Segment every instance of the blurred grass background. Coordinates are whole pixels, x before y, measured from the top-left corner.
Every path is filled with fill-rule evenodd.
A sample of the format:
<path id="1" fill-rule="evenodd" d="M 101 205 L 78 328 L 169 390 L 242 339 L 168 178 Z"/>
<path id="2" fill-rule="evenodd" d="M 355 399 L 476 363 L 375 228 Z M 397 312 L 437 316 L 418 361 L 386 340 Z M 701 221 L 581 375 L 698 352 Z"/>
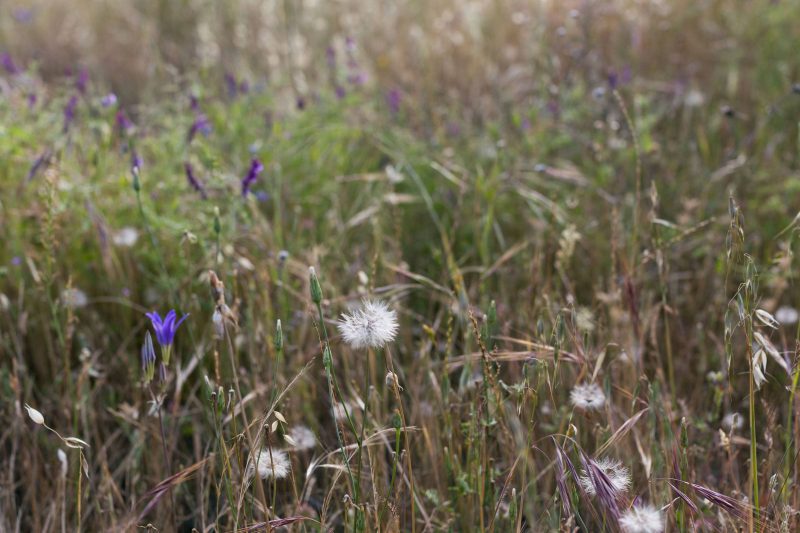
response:
<path id="1" fill-rule="evenodd" d="M 192 314 L 177 342 L 182 364 L 192 369 L 175 419 L 174 463 L 186 466 L 206 457 L 203 433 L 213 434 L 203 403 L 203 373 L 230 385 L 230 376 L 215 363 L 207 269 L 214 269 L 225 282 L 241 328 L 234 341 L 245 388 L 263 401 L 276 395 L 319 351 L 319 338 L 309 311 L 307 267 L 314 264 L 321 274 L 329 319 L 367 293 L 391 300 L 402 319 L 395 350 L 411 420 L 422 434 L 409 449 L 427 518 L 412 513 L 409 494 L 392 499 L 398 528 L 468 530 L 498 506 L 518 509 L 495 524 L 499 530 L 559 528 L 551 459 L 525 451 L 551 434 L 570 433 L 586 450 L 594 450 L 643 404 L 651 408 L 635 441 L 619 442 L 616 456 L 633 458 L 639 496 L 667 505 L 674 448 L 688 456 L 681 477 L 736 496 L 747 494 L 746 449 L 724 449 L 717 431 L 725 412 L 747 410 L 746 339 L 726 334 L 737 285 L 753 277 L 741 251 L 758 267 L 758 307 L 799 306 L 793 252 L 795 215 L 800 211 L 798 148 L 800 3 L 780 1 L 351 1 L 5 1 L 0 8 L 0 45 L 5 71 L 0 80 L 0 264 L 2 377 L 4 429 L 0 437 L 8 473 L 0 489 L 5 529 L 19 521 L 36 531 L 55 527 L 61 512 L 74 524 L 74 499 L 53 475 L 56 445 L 18 423 L 26 401 L 93 445 L 89 478 L 82 490 L 85 528 L 122 527 L 142 508 L 147 490 L 171 473 L 147 447 L 157 432 L 138 381 L 138 350 L 147 324 L 142 312 L 173 307 Z M 792 379 L 776 370 L 759 396 L 760 470 L 769 524 L 791 523 L 799 506 Z M 469 386 L 480 366 L 466 356 L 480 350 L 468 313 L 486 317 L 494 300 L 499 321 L 490 351 L 511 361 L 499 368 L 495 402 L 509 406 L 487 438 L 471 407 L 482 393 Z M 335 444 L 319 362 L 279 408 L 290 421 L 310 425 L 328 450 Z M 163 507 L 148 518 L 155 523 L 201 528 L 221 519 L 197 510 L 214 493 L 206 479 L 176 491 L 179 520 L 171 522 Z M 606 419 L 572 419 L 567 400 L 571 386 L 596 372 L 614 403 Z M 364 394 L 361 357 L 343 350 L 340 371 L 352 395 Z M 247 199 L 240 194 L 240 182 L 254 156 L 266 167 Z M 551 357 L 560 322 L 568 323 L 562 346 L 576 363 L 556 368 Z M 772 338 L 789 360 L 795 357 L 795 331 L 783 327 Z M 310 492 L 340 502 L 346 490 L 324 477 Z M 282 319 L 288 340 L 285 360 L 272 349 L 275 320 Z M 734 527 L 704 507 L 693 527 Z M 284 487 L 278 514 L 292 514 L 303 500 Z M 393 410 L 384 396 L 371 429 L 388 426 Z M 741 243 L 729 210 L 731 196 L 745 218 Z M 141 210 L 133 190 L 131 162 L 140 157 Z M 88 305 L 68 306 L 63 294 L 72 287 L 87 295 Z M 186 162 L 205 186 L 205 199 L 186 182 Z M 489 479 L 475 448 L 477 441 L 493 459 Z M 133 247 L 114 237 L 130 226 L 139 232 Z M 682 417 L 688 419 L 691 447 L 678 445 Z M 206 133 L 190 133 L 200 112 L 208 119 Z M 100 98 L 112 91 L 120 102 L 105 108 Z M 678 511 L 668 510 L 670 524 L 679 525 Z M 341 526 L 333 511 L 322 522 Z M 120 126 L 119 111 L 134 125 Z"/>

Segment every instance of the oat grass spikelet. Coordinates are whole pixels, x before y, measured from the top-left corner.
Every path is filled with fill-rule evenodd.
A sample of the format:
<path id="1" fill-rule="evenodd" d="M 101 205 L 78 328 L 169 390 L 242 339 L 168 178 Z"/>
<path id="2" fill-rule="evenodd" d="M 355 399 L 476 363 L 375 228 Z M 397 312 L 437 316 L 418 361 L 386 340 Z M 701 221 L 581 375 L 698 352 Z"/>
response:
<path id="1" fill-rule="evenodd" d="M 583 410 L 598 410 L 604 406 L 606 399 L 604 392 L 597 384 L 582 384 L 574 386 L 570 394 L 570 402 L 577 408 Z"/>
<path id="2" fill-rule="evenodd" d="M 374 348 L 380 348 L 395 339 L 398 328 L 396 312 L 392 310 L 382 301 L 364 300 L 361 308 L 350 314 L 343 314 L 338 327 L 346 343 L 355 349 Z"/>
<path id="3" fill-rule="evenodd" d="M 624 533 L 661 533 L 664 529 L 664 525 L 661 512 L 649 504 L 648 505 L 634 506 L 624 512 L 620 518 L 619 522 L 621 529 Z"/>

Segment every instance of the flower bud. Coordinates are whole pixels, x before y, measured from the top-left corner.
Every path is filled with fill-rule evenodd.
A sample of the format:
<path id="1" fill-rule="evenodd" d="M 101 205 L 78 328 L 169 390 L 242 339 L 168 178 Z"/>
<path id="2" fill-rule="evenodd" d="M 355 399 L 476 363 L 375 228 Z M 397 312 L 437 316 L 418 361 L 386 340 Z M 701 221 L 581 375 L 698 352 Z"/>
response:
<path id="1" fill-rule="evenodd" d="M 318 305 L 322 302 L 322 289 L 319 281 L 316 274 L 314 267 L 309 267 L 310 281 L 310 288 L 311 298 L 314 303 Z"/>

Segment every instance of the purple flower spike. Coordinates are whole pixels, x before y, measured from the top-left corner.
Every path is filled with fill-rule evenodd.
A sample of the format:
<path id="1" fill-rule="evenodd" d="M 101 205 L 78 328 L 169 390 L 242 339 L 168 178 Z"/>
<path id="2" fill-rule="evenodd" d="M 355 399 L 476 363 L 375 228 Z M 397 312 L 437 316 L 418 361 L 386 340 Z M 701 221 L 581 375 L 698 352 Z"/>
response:
<path id="1" fill-rule="evenodd" d="M 7 73 L 12 75 L 19 74 L 20 70 L 9 53 L 2 53 L 2 64 Z"/>
<path id="2" fill-rule="evenodd" d="M 207 194 L 203 185 L 196 177 L 193 171 L 193 169 L 190 163 L 186 162 L 184 165 L 187 180 L 192 188 L 198 192 L 199 192 L 202 198 L 205 199 L 207 198 Z"/>
<path id="3" fill-rule="evenodd" d="M 188 137 L 189 143 L 193 139 L 198 132 L 202 133 L 204 136 L 208 136 L 212 132 L 212 127 L 210 122 L 207 116 L 203 112 L 198 112 L 189 132 Z"/>
<path id="4" fill-rule="evenodd" d="M 76 88 L 81 94 L 85 94 L 86 92 L 89 79 L 89 74 L 87 69 L 82 68 L 79 73 L 76 80 Z"/>
<path id="5" fill-rule="evenodd" d="M 398 88 L 392 88 L 387 94 L 386 99 L 390 110 L 393 115 L 399 113 L 402 99 L 402 94 Z"/>
<path id="6" fill-rule="evenodd" d="M 75 95 L 73 95 L 68 102 L 64 109 L 64 124 L 63 128 L 65 132 L 68 130 L 70 125 L 73 121 L 75 117 L 76 108 L 78 103 L 78 97 Z"/>
<path id="7" fill-rule="evenodd" d="M 128 133 L 134 126 L 133 122 L 128 118 L 124 110 L 119 110 L 116 114 L 116 120 L 117 126 L 121 133 Z"/>
<path id="8" fill-rule="evenodd" d="M 252 159 L 250 167 L 247 174 L 241 183 L 242 185 L 242 196 L 246 197 L 250 191 L 251 186 L 253 185 L 264 168 L 261 162 L 257 159 Z"/>

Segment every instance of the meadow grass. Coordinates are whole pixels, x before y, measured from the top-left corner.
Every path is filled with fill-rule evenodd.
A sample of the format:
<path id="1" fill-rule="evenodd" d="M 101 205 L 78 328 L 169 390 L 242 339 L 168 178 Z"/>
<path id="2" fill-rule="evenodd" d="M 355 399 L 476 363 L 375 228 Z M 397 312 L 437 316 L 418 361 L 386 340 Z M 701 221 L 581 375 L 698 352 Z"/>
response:
<path id="1" fill-rule="evenodd" d="M 789 2 L 600 2 L 596 3 L 410 2 L 389 6 L 373 0 L 364 3 L 198 2 L 79 3 L 80 26 L 64 3 L 13 5 L 0 28 L 0 153 L 0 474 L 0 531 L 641 531 L 795 531 L 799 527 L 800 329 L 793 249 L 800 211 L 798 170 L 800 83 L 795 46 L 800 8 Z M 171 328 L 161 323 L 172 308 L 178 312 Z M 63 32 L 48 33 L 62 15 Z"/>

